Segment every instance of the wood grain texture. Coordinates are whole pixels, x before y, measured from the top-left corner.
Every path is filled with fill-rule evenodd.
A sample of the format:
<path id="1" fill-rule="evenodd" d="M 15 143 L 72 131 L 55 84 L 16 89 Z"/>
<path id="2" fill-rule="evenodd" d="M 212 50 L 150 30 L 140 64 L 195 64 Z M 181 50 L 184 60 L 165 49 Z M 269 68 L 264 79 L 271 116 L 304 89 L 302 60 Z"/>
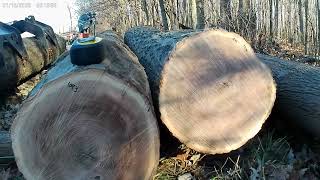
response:
<path id="1" fill-rule="evenodd" d="M 301 128 L 315 136 L 320 138 L 320 70 L 318 67 L 314 67 L 307 65 L 295 62 L 284 60 L 278 58 L 260 54 L 256 54 L 260 59 L 271 68 L 273 74 L 277 84 L 277 99 L 276 101 L 275 110 L 283 116 L 289 119 Z"/>
<path id="2" fill-rule="evenodd" d="M 75 66 L 71 64 L 69 55 L 60 60 L 56 64 L 48 73 L 47 77 L 38 86 L 22 106 L 15 119 L 12 129 L 13 148 L 18 166 L 26 178 L 31 180 L 38 179 L 76 180 L 98 179 L 102 180 L 113 179 L 151 179 L 159 160 L 159 134 L 157 124 L 153 110 L 147 78 L 142 66 L 138 62 L 137 57 L 121 42 L 108 33 L 99 35 L 107 40 L 106 50 L 109 54 L 102 63 L 85 67 Z"/>
<path id="3" fill-rule="evenodd" d="M 200 152 L 215 154 L 228 152 L 237 149 L 258 133 L 262 125 L 269 115 L 275 100 L 276 88 L 270 71 L 255 55 L 248 43 L 238 35 L 220 30 L 161 32 L 155 29 L 147 27 L 135 27 L 125 33 L 125 43 L 135 52 L 146 71 L 151 86 L 155 107 L 159 109 L 160 118 L 174 136 L 191 148 Z"/>
<path id="4" fill-rule="evenodd" d="M 58 46 L 54 46 L 52 42 L 47 40 L 49 47 L 48 53 L 41 46 L 39 41 L 35 37 L 23 38 L 23 42 L 28 54 L 29 58 L 27 59 L 21 59 L 15 51 L 8 46 L 4 46 L 4 54 L 2 58 L 0 64 L 0 95 L 6 94 L 18 85 L 33 75 L 41 71 L 45 67 L 46 67 L 56 60 L 59 55 L 63 53 L 66 49 L 66 41 L 61 37 L 57 35 L 57 39 L 59 44 Z"/>

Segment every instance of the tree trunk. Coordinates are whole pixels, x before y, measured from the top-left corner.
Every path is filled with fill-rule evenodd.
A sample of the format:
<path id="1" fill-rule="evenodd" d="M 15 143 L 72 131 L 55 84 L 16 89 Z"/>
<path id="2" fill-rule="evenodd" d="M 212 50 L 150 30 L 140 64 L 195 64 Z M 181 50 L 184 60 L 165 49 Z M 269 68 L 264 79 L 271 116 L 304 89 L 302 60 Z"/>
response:
<path id="1" fill-rule="evenodd" d="M 152 10 L 151 8 L 152 14 L 151 18 L 152 16 L 152 26 L 155 27 L 157 26 L 157 17 L 155 12 L 157 12 L 155 10 L 156 6 L 156 2 L 154 1 L 151 2 L 151 6 Z"/>
<path id="2" fill-rule="evenodd" d="M 107 39 L 106 51 L 108 55 L 102 63 L 83 67 L 71 65 L 69 54 L 55 65 L 48 74 L 34 90 L 18 112 L 12 127 L 12 136 L 13 148 L 18 167 L 27 179 L 113 179 L 150 179 L 158 163 L 159 157 L 159 139 L 157 123 L 154 114 L 150 96 L 150 91 L 145 72 L 135 56 L 121 41 L 117 36 L 109 32 L 105 32 L 101 36 Z"/>
<path id="3" fill-rule="evenodd" d="M 319 94 L 320 90 L 320 84 L 318 83 L 320 80 L 319 73 L 320 75 L 320 69 L 315 67 L 310 66 L 299 63 L 283 60 L 277 58 L 259 54 L 257 56 L 265 63 L 270 67 L 272 71 L 277 84 L 277 98 L 275 108 L 280 114 L 292 120 L 302 128 L 315 136 L 320 137 L 320 112 L 319 114 L 320 98 Z"/>
<path id="4" fill-rule="evenodd" d="M 147 23 L 145 24 L 149 25 L 150 23 L 150 19 L 149 14 L 147 1 L 146 0 L 142 0 L 142 2 L 141 2 L 143 10 L 146 16 L 146 19 Z"/>
<path id="5" fill-rule="evenodd" d="M 165 0 L 159 0 L 160 7 L 161 11 L 162 22 L 164 30 L 169 30 L 168 21 L 167 17 L 166 12 L 164 1 Z"/>
<path id="6" fill-rule="evenodd" d="M 305 37 L 304 41 L 305 51 L 305 55 L 309 54 L 308 53 L 308 10 L 309 12 L 308 5 L 308 0 L 305 0 Z"/>
<path id="7" fill-rule="evenodd" d="M 275 100 L 275 87 L 271 73 L 267 67 L 256 58 L 254 52 L 244 39 L 235 34 L 220 30 L 194 31 L 161 32 L 153 28 L 137 27 L 125 32 L 125 42 L 138 56 L 147 73 L 151 87 L 155 106 L 162 121 L 174 136 L 191 148 L 200 152 L 215 154 L 220 153 L 226 153 L 240 147 L 257 133 L 268 116 Z"/>
<path id="8" fill-rule="evenodd" d="M 238 25 L 237 29 L 237 33 L 238 32 L 243 35 L 245 35 L 245 23 L 246 15 L 247 15 L 245 10 L 244 7 L 245 7 L 244 0 L 239 0 L 238 2 L 239 4 L 238 11 L 237 20 L 238 22 L 237 27 Z"/>
<path id="9" fill-rule="evenodd" d="M 231 24 L 230 25 L 231 21 L 231 0 L 220 0 L 220 16 L 222 23 L 222 27 L 225 29 L 230 30 Z"/>
<path id="10" fill-rule="evenodd" d="M 193 29 L 196 29 L 197 21 L 197 11 L 196 0 L 189 0 L 189 2 L 190 12 L 189 10 L 190 16 L 191 24 L 190 24 Z"/>
<path id="11" fill-rule="evenodd" d="M 299 23 L 300 35 L 300 39 L 302 43 L 304 40 L 304 35 L 303 37 L 304 33 L 304 22 L 303 17 L 302 4 L 302 0 L 299 0 L 298 4 L 299 6 Z"/>
<path id="12" fill-rule="evenodd" d="M 65 51 L 66 47 L 66 41 L 61 37 L 57 35 L 57 39 L 60 46 L 55 46 L 51 41 L 47 41 L 49 45 L 48 54 L 42 47 L 39 40 L 34 37 L 27 38 L 23 38 L 23 42 L 26 49 L 28 55 L 28 59 L 22 59 L 13 49 L 8 46 L 4 46 L 4 53 L 2 58 L 0 54 L 0 96 L 3 96 L 13 91 L 14 88 L 22 82 L 26 80 L 46 67 L 56 60 L 59 55 Z"/>
<path id="13" fill-rule="evenodd" d="M 270 26 L 268 27 L 271 29 L 269 29 L 271 40 L 273 37 L 273 19 L 274 21 L 273 16 L 273 0 L 269 0 L 269 9 L 270 7 L 269 16 L 269 22 Z"/>
<path id="14" fill-rule="evenodd" d="M 197 27 L 195 28 L 200 29 L 204 29 L 205 27 L 205 18 L 204 3 L 205 5 L 204 0 L 198 0 L 196 1 L 197 19 Z"/>
<path id="15" fill-rule="evenodd" d="M 318 50 L 318 59 L 320 59 L 320 0 L 317 0 L 317 13 L 318 17 L 317 15 L 318 25 L 318 45 L 317 48 L 318 46 L 317 52 Z"/>

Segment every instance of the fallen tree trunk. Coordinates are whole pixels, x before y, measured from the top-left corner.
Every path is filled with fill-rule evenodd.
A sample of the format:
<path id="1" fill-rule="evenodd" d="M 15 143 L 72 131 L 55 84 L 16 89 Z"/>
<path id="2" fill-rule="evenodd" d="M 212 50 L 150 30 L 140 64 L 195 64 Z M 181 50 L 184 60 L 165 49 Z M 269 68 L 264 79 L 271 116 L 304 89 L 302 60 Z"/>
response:
<path id="1" fill-rule="evenodd" d="M 215 154 L 220 153 L 225 153 L 238 148 L 244 144 L 258 133 L 269 114 L 275 100 L 276 88 L 270 70 L 258 60 L 250 46 L 238 35 L 219 30 L 195 31 L 161 32 L 155 29 L 146 27 L 137 27 L 125 32 L 125 43 L 135 52 L 146 71 L 151 87 L 156 109 L 159 109 L 160 118 L 174 136 L 191 148 L 200 152 Z"/>
<path id="2" fill-rule="evenodd" d="M 147 78 L 142 66 L 138 62 L 137 58 L 127 47 L 108 32 L 102 35 L 107 41 L 105 49 L 107 56 L 101 64 L 80 67 L 72 65 L 69 54 L 54 66 L 43 80 L 33 91 L 32 95 L 25 101 L 14 120 L 12 132 L 13 149 L 19 168 L 27 179 L 58 179 L 62 180 L 77 179 L 150 179 L 158 163 L 159 157 L 159 137 L 157 124 L 153 110 Z"/>
<path id="3" fill-rule="evenodd" d="M 27 79 L 31 76 L 41 71 L 45 67 L 49 65 L 56 60 L 59 55 L 65 51 L 66 47 L 66 41 L 61 37 L 57 35 L 57 39 L 60 46 L 55 46 L 52 42 L 47 40 L 49 47 L 47 53 L 42 47 L 39 41 L 35 37 L 23 38 L 23 43 L 26 49 L 28 55 L 28 59 L 22 59 L 13 49 L 8 46 L 4 46 L 4 52 L 3 57 L 0 57 L 0 95 L 4 95 L 10 93 L 19 84 Z"/>
<path id="4" fill-rule="evenodd" d="M 313 135 L 313 136 L 320 137 L 320 113 L 319 109 L 320 105 L 320 68 L 314 67 L 300 63 L 289 61 L 284 60 L 277 58 L 260 54 L 256 55 L 266 64 L 270 67 L 272 71 L 277 84 L 277 98 L 275 108 L 276 112 L 281 114 L 282 117 L 285 117 L 291 120 L 297 125 Z"/>

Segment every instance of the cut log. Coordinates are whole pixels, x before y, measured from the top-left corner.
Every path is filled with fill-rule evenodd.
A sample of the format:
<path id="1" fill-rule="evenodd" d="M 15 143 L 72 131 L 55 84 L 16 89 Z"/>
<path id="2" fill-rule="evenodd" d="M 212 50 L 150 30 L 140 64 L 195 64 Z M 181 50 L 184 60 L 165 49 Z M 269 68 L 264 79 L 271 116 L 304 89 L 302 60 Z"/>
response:
<path id="1" fill-rule="evenodd" d="M 151 99 L 149 87 L 146 75 L 136 56 L 121 42 L 107 33 L 100 35 L 107 40 L 106 50 L 108 55 L 102 63 L 88 66 L 75 66 L 71 64 L 69 55 L 57 62 L 44 79 L 33 91 L 31 96 L 25 101 L 14 120 L 12 131 L 13 148 L 18 167 L 27 179 L 56 179 L 63 180 L 96 179 L 150 179 L 159 162 L 159 133 Z"/>
<path id="2" fill-rule="evenodd" d="M 256 55 L 266 64 L 270 67 L 272 71 L 277 84 L 277 99 L 275 105 L 275 109 L 278 114 L 279 112 L 281 116 L 291 120 L 297 125 L 314 136 L 320 137 L 320 77 L 320 69 L 316 67 L 311 66 L 300 63 L 284 60 L 278 58 L 260 54 Z"/>
<path id="3" fill-rule="evenodd" d="M 55 46 L 52 42 L 47 40 L 49 47 L 48 52 L 45 51 L 40 44 L 40 41 L 35 38 L 36 37 L 23 38 L 23 42 L 26 49 L 28 55 L 28 59 L 21 59 L 19 55 L 11 48 L 8 46 L 4 46 L 4 53 L 3 57 L 0 57 L 0 95 L 4 95 L 11 91 L 19 84 L 27 79 L 31 76 L 41 71 L 45 67 L 46 67 L 56 60 L 59 55 L 65 51 L 66 47 L 66 41 L 61 37 L 57 35 L 57 39 L 60 46 Z"/>
<path id="4" fill-rule="evenodd" d="M 160 118 L 174 136 L 191 148 L 199 152 L 215 154 L 228 152 L 237 149 L 258 133 L 271 111 L 275 100 L 276 88 L 270 70 L 257 58 L 249 45 L 238 35 L 220 30 L 161 32 L 155 29 L 147 27 L 137 27 L 125 32 L 125 42 L 135 53 L 144 67 L 148 76 L 156 109 L 158 109 Z"/>

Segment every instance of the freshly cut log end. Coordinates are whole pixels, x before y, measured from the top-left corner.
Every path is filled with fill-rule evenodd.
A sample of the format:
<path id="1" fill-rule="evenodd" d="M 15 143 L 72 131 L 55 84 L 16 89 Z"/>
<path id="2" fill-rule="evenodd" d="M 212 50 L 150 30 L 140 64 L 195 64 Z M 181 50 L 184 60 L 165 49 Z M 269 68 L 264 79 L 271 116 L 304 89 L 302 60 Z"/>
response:
<path id="1" fill-rule="evenodd" d="M 76 71 L 66 75 L 43 86 L 38 93 L 25 102 L 16 117 L 12 129 L 13 149 L 19 169 L 27 179 L 55 179 L 64 180 L 98 179 L 102 180 L 111 179 L 147 179 L 151 178 L 157 164 L 159 156 L 159 149 L 158 130 L 152 107 L 140 93 L 126 83 L 100 69 L 89 68 L 86 70 Z"/>
<path id="2" fill-rule="evenodd" d="M 190 31 L 186 32 L 187 36 L 182 32 L 171 34 L 146 30 L 147 32 L 143 34 L 141 29 L 135 30 L 134 29 L 128 32 L 127 40 L 128 44 L 139 57 L 149 76 L 155 76 L 157 73 L 150 64 L 157 60 L 148 55 L 148 51 L 152 53 L 160 49 L 166 49 L 158 47 L 152 50 L 154 46 L 150 41 L 164 44 L 174 39 L 178 39 L 182 36 L 185 36 L 173 46 L 174 48 L 168 50 L 168 55 L 164 60 L 163 67 L 158 74 L 160 74 L 159 82 L 149 82 L 152 84 L 158 84 L 159 89 L 159 93 L 154 95 L 154 99 L 158 102 L 161 119 L 174 136 L 191 148 L 200 152 L 214 154 L 227 153 L 240 147 L 257 134 L 270 113 L 274 103 L 276 95 L 276 87 L 270 71 L 263 63 L 258 60 L 250 46 L 245 40 L 236 34 L 218 30 L 209 30 L 201 32 L 190 33 Z M 148 42 L 142 42 L 148 39 L 148 33 L 151 34 Z M 157 52 L 157 55 L 162 54 L 167 54 L 164 52 Z M 149 80 L 153 81 L 157 78 L 149 78 Z M 136 40 L 132 35 L 138 36 Z"/>
<path id="3" fill-rule="evenodd" d="M 159 98 L 161 118 L 172 133 L 188 146 L 201 152 L 212 153 L 225 153 L 238 148 L 258 133 L 262 125 L 269 115 L 275 99 L 276 88 L 269 70 L 261 63 L 256 58 L 248 44 L 241 38 L 234 34 L 220 31 L 209 31 L 198 34 L 180 42 L 171 54 L 163 69 Z"/>

